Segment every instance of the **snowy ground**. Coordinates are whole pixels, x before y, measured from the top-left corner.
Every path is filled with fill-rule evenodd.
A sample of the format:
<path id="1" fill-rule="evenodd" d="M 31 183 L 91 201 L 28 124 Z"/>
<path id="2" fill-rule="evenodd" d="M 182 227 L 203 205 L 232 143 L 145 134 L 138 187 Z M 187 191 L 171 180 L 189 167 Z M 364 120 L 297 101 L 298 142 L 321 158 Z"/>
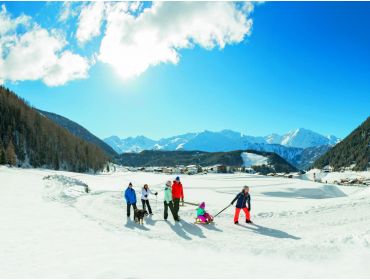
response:
<path id="1" fill-rule="evenodd" d="M 318 181 L 330 183 L 340 182 L 342 180 L 350 180 L 357 179 L 361 181 L 370 181 L 370 171 L 362 171 L 358 172 L 354 171 L 336 172 L 323 172 L 322 170 L 316 169 L 311 169 L 311 170 L 306 173 L 307 174 L 302 175 L 302 179 L 312 180 L 313 182 L 314 178 L 314 173 L 315 175 L 315 179 Z"/>
<path id="2" fill-rule="evenodd" d="M 145 182 L 151 185 L 153 190 L 160 191 L 164 182 L 172 176 L 147 173 L 118 172 L 108 175 L 91 175 L 45 170 L 0 168 L 0 278 L 23 277 L 93 277 L 152 277 L 176 278 L 225 277 L 235 278 L 260 277 L 370 277 L 370 188 L 344 187 L 315 183 L 308 181 L 243 174 L 223 175 L 204 175 L 182 176 L 186 201 L 193 202 L 205 201 L 209 212 L 215 214 L 229 203 L 245 183 L 251 186 L 252 204 L 252 219 L 256 224 L 235 226 L 232 221 L 234 208 L 229 208 L 216 219 L 215 225 L 193 225 L 194 210 L 193 205 L 180 208 L 181 223 L 163 221 L 162 191 L 158 200 L 151 200 L 155 215 L 145 221 L 144 226 L 137 226 L 126 219 L 122 191 L 131 180 L 138 191 Z M 91 194 L 84 194 L 84 182 L 91 188 Z M 46 180 L 42 178 L 54 174 Z"/>

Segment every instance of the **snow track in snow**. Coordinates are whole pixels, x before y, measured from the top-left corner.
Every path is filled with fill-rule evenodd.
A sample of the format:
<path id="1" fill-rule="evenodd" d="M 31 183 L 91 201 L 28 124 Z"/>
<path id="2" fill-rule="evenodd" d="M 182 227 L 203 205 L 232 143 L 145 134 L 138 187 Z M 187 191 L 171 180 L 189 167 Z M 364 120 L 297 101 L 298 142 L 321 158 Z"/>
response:
<path id="1" fill-rule="evenodd" d="M 234 208 L 231 207 L 217 217 L 214 225 L 194 225 L 195 206 L 186 205 L 180 208 L 181 223 L 175 223 L 170 215 L 168 221 L 163 221 L 163 192 L 159 193 L 157 203 L 153 195 L 150 200 L 155 215 L 146 219 L 142 227 L 126 219 L 126 205 L 123 199 L 123 192 L 128 182 L 133 181 L 138 198 L 143 183 L 149 183 L 153 190 L 160 191 L 165 181 L 173 178 L 162 174 L 119 172 L 108 175 L 93 175 L 37 170 L 8 169 L 0 167 L 0 182 L 7 182 L 0 187 L 0 203 L 4 212 L 0 217 L 0 276 L 26 277 L 127 277 L 308 277 L 370 277 L 370 270 L 367 264 L 370 254 L 370 189 L 337 186 L 293 179 L 277 178 L 243 174 L 225 175 L 206 175 L 182 176 L 186 201 L 198 203 L 205 200 L 207 209 L 212 215 L 228 205 L 244 184 L 251 185 L 253 225 L 245 224 L 243 212 L 239 218 L 240 225 L 233 225 Z M 142 270 L 136 259 L 146 259 L 148 269 Z M 240 264 L 244 261 L 248 274 L 239 274 Z M 213 266 L 199 266 L 199 256 Z M 86 183 L 92 191 L 88 194 L 84 193 Z"/>
<path id="2" fill-rule="evenodd" d="M 216 249 L 220 246 L 213 244 L 215 235 L 209 233 L 214 232 L 218 233 L 226 231 L 237 238 L 239 234 L 241 239 L 246 235 L 254 240 L 256 233 L 266 237 L 284 239 L 300 240 L 301 237 L 276 228 L 259 225 L 241 225 L 237 227 L 230 226 L 234 212 L 224 213 L 222 218 L 217 218 L 215 225 L 200 226 L 193 224 L 195 206 L 180 207 L 182 221 L 178 223 L 173 222 L 170 214 L 169 221 L 162 220 L 163 204 L 151 198 L 151 204 L 155 215 L 147 217 L 143 226 L 138 225 L 126 219 L 126 204 L 124 203 L 122 191 L 104 191 L 100 190 L 94 191 L 87 195 L 82 192 L 85 184 L 81 181 L 63 176 L 53 177 L 51 185 L 49 178 L 46 188 L 51 190 L 47 197 L 51 200 L 68 204 L 76 208 L 84 217 L 96 222 L 105 229 L 111 231 L 131 231 L 137 235 L 152 239 L 165 240 L 170 241 L 175 239 L 171 232 L 175 232 L 180 241 L 198 241 Z M 353 202 L 350 206 L 346 203 L 336 204 L 328 203 L 328 198 L 342 198 L 348 196 L 337 187 L 332 185 L 320 185 L 314 188 L 304 188 L 284 187 L 295 184 L 291 182 L 275 184 L 264 184 L 257 186 L 262 188 L 258 196 L 272 197 L 288 199 L 300 199 L 321 200 L 326 203 L 307 208 L 301 211 L 289 210 L 253 213 L 253 218 L 261 222 L 266 220 L 275 224 L 280 225 L 288 218 L 288 223 L 305 219 L 305 216 L 313 217 L 319 215 L 330 214 L 346 207 L 355 207 L 359 202 Z M 211 188 L 214 193 L 232 195 L 238 192 L 241 187 L 233 186 L 219 186 Z M 237 176 L 227 175 L 220 178 L 219 182 L 231 182 L 231 179 L 246 179 L 245 176 Z M 263 191 L 264 187 L 273 187 L 275 186 L 281 191 L 269 192 Z M 196 192 L 209 191 L 209 187 L 198 187 Z M 328 226 L 338 225 L 349 222 L 345 220 L 340 222 L 329 223 Z M 234 250 L 238 247 L 238 242 L 232 242 Z M 163 234 L 164 226 L 168 226 L 167 234 Z M 317 226 L 315 220 L 309 227 Z M 200 177 L 202 181 L 207 181 L 207 177 Z M 137 206 L 141 209 L 141 204 L 139 200 Z M 367 200 L 361 203 L 367 205 Z M 240 220 L 243 221 L 243 213 Z"/>

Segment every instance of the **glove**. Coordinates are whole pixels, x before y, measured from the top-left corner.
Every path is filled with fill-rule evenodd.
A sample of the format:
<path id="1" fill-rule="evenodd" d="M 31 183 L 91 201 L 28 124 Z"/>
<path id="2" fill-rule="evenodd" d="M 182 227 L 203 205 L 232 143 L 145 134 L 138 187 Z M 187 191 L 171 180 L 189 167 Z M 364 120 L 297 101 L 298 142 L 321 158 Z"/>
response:
<path id="1" fill-rule="evenodd" d="M 155 194 L 157 197 L 158 193 L 158 192 L 156 192 Z"/>
<path id="2" fill-rule="evenodd" d="M 149 197 L 147 196 L 149 195 L 145 195 L 145 198 Z"/>

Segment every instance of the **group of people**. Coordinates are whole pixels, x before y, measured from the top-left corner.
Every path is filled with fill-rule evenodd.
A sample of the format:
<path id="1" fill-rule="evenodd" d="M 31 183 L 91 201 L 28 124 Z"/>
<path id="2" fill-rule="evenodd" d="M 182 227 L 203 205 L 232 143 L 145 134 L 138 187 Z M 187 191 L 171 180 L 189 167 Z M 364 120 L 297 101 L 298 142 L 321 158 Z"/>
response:
<path id="1" fill-rule="evenodd" d="M 168 216 L 168 209 L 169 209 L 175 221 L 179 221 L 180 218 L 178 214 L 181 200 L 184 204 L 184 198 L 183 187 L 179 177 L 176 177 L 175 181 L 171 182 L 172 181 L 167 181 L 163 191 L 164 191 L 164 219 L 167 220 Z M 136 202 L 137 204 L 136 193 L 131 182 L 130 182 L 124 194 L 125 199 L 127 204 L 127 217 L 130 217 L 131 207 L 133 210 L 137 209 Z M 144 210 L 148 209 L 148 214 L 153 215 L 149 200 L 149 195 L 151 194 L 157 196 L 158 192 L 153 193 L 149 188 L 147 184 L 145 184 L 141 191 L 141 198 L 143 211 Z"/>
<path id="2" fill-rule="evenodd" d="M 181 201 L 184 206 L 184 193 L 182 184 L 179 177 L 177 177 L 173 182 L 167 181 L 163 189 L 164 195 L 164 219 L 167 220 L 169 213 L 169 209 L 175 221 L 180 221 L 179 210 Z M 250 218 L 251 204 L 251 199 L 248 186 L 244 186 L 241 192 L 237 194 L 235 198 L 231 201 L 230 205 L 232 205 L 236 202 L 234 221 L 235 225 L 239 223 L 239 218 L 241 210 L 245 213 L 246 223 L 252 223 Z M 124 193 L 124 195 L 127 205 L 127 216 L 129 219 L 132 206 L 133 210 L 137 209 L 136 202 L 137 204 L 136 193 L 131 182 L 130 182 Z M 149 195 L 153 195 L 157 196 L 159 192 L 152 192 L 146 183 L 141 190 L 141 201 L 143 210 L 148 209 L 148 214 L 153 215 L 152 209 L 149 200 Z M 209 223 L 213 221 L 213 217 L 205 210 L 205 202 L 202 202 L 198 207 L 196 211 L 197 218 L 195 219 L 203 223 Z"/>

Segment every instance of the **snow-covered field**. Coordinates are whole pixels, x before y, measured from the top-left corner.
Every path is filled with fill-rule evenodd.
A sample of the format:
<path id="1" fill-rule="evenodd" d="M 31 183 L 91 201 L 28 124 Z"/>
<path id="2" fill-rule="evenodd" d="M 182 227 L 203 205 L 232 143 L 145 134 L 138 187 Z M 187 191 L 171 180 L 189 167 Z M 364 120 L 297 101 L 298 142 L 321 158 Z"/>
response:
<path id="1" fill-rule="evenodd" d="M 109 175 L 90 175 L 46 170 L 20 169 L 0 167 L 0 278 L 23 277 L 91 277 L 95 278 L 150 277 L 178 278 L 223 277 L 237 278 L 258 277 L 370 277 L 370 188 L 341 187 L 307 181 L 245 174 L 222 175 L 218 174 L 182 176 L 186 201 L 197 202 L 205 201 L 209 212 L 213 214 L 226 207 L 245 183 L 251 187 L 253 225 L 242 224 L 238 226 L 233 224 L 233 206 L 216 218 L 214 225 L 194 225 L 194 205 L 180 208 L 181 223 L 176 223 L 170 218 L 168 222 L 162 219 L 162 184 L 173 176 L 148 173 L 117 172 Z M 138 226 L 126 220 L 126 206 L 122 199 L 122 191 L 131 180 L 138 192 L 145 182 L 160 193 L 157 202 L 153 196 L 151 202 L 155 215 L 151 218 L 147 218 L 143 226 Z M 84 194 L 84 183 L 89 185 L 92 193 Z"/>

